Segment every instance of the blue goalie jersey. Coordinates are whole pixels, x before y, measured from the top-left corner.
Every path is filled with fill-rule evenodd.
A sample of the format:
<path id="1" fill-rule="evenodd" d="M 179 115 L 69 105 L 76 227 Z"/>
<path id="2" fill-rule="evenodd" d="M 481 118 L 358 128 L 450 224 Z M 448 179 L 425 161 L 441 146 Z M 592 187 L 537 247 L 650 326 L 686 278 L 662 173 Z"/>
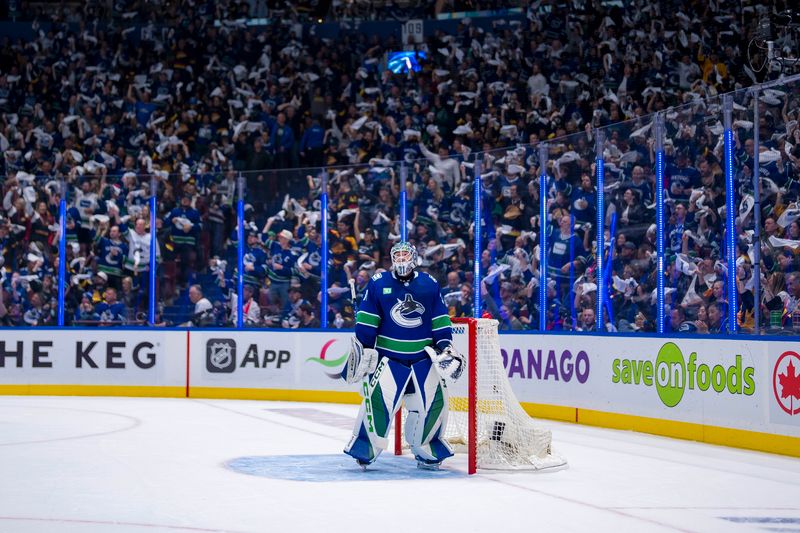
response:
<path id="1" fill-rule="evenodd" d="M 452 336 L 450 319 L 447 308 L 442 300 L 438 283 L 429 274 L 416 272 L 410 282 L 402 282 L 388 272 L 375 274 L 370 281 L 356 317 L 355 333 L 357 338 L 365 347 L 377 349 L 380 355 L 407 363 L 412 363 L 427 357 L 424 346 L 436 346 L 440 351 L 451 343 Z"/>

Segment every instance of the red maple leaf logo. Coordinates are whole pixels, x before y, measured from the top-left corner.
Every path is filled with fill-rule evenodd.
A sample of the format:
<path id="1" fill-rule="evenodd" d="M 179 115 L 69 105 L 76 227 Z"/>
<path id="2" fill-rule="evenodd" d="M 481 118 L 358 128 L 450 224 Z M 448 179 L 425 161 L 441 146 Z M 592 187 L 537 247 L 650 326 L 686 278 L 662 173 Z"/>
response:
<path id="1" fill-rule="evenodd" d="M 792 396 L 800 400 L 800 374 L 797 374 L 792 362 L 790 361 L 784 374 L 778 374 L 778 378 L 782 389 L 781 394 L 781 398 L 787 398 Z"/>

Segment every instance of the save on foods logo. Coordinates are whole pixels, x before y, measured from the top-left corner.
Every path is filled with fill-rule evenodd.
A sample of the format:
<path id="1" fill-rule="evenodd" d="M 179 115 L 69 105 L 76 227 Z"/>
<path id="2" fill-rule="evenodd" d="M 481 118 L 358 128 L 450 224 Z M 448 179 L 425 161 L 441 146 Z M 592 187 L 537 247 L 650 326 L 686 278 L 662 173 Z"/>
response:
<path id="1" fill-rule="evenodd" d="M 326 342 L 323 346 L 318 357 L 310 357 L 306 359 L 306 362 L 314 362 L 321 365 L 327 369 L 338 369 L 333 372 L 326 371 L 325 374 L 330 378 L 336 380 L 341 379 L 340 372 L 349 354 L 349 349 L 340 357 L 333 359 L 329 359 L 328 349 L 336 342 L 336 338 Z"/>
<path id="2" fill-rule="evenodd" d="M 782 410 L 792 416 L 800 414 L 800 355 L 792 351 L 785 351 L 778 359 L 775 365 L 773 373 L 773 388 L 776 399 Z"/>
<path id="3" fill-rule="evenodd" d="M 754 366 L 743 366 L 741 355 L 736 355 L 734 364 L 726 366 L 719 364 L 711 366 L 698 361 L 697 352 L 692 352 L 687 361 L 678 346 L 673 343 L 666 343 L 661 347 L 655 361 L 617 358 L 612 363 L 612 382 L 628 385 L 640 385 L 648 387 L 654 387 L 662 403 L 668 407 L 675 407 L 680 403 L 687 389 L 705 392 L 711 389 L 720 394 L 726 391 L 730 394 L 751 396 L 755 393 Z"/>

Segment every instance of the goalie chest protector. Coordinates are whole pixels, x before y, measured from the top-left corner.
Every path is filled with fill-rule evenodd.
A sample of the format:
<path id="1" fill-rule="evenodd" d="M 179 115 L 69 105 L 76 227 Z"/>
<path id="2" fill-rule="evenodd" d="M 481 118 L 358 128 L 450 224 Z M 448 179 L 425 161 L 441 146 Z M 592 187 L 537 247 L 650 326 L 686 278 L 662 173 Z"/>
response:
<path id="1" fill-rule="evenodd" d="M 356 335 L 365 347 L 376 347 L 380 354 L 398 360 L 411 363 L 427 357 L 424 347 L 430 345 L 436 345 L 440 350 L 451 341 L 451 323 L 447 308 L 442 300 L 438 283 L 427 273 L 414 272 L 413 278 L 407 282 L 399 281 L 392 273 L 384 272 L 375 275 L 370 281 L 358 311 L 356 323 Z"/>

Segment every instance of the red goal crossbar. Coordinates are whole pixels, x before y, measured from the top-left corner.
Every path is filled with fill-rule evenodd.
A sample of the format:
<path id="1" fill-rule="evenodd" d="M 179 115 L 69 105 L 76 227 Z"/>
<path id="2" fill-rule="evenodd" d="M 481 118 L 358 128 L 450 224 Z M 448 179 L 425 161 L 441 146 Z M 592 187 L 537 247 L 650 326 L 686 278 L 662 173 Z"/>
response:
<path id="1" fill-rule="evenodd" d="M 471 318 L 453 318 L 452 322 L 456 324 L 464 324 L 467 328 L 467 333 L 469 337 L 467 358 L 468 400 L 468 441 L 467 445 L 468 455 L 468 474 L 475 474 L 477 470 L 477 319 Z M 402 455 L 402 406 L 395 415 L 395 455 Z"/>

